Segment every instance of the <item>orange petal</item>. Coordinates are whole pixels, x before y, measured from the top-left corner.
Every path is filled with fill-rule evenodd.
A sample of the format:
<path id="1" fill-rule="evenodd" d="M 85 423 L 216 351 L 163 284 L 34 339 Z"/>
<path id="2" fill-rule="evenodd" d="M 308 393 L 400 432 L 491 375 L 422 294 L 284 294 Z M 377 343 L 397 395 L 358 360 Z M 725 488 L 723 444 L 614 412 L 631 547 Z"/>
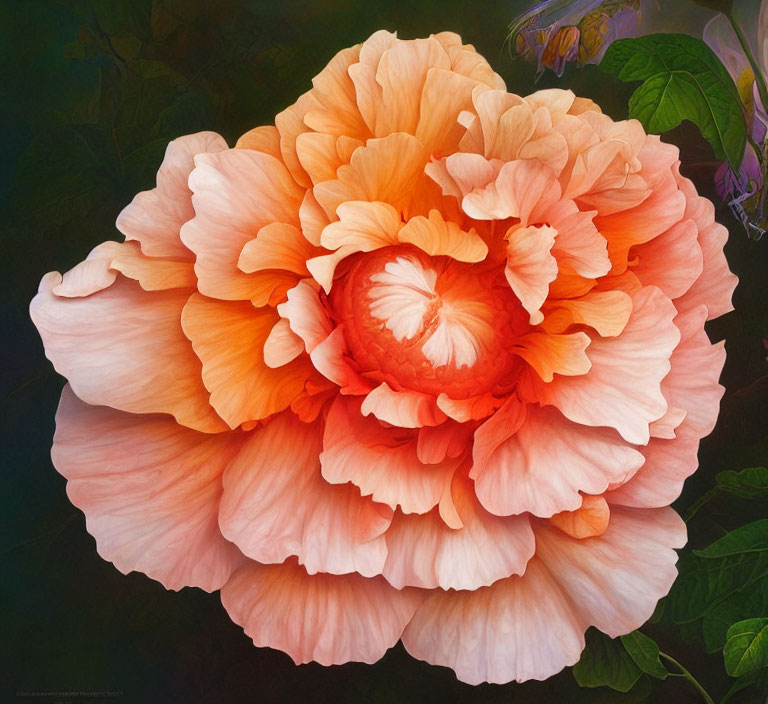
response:
<path id="1" fill-rule="evenodd" d="M 265 341 L 279 317 L 271 308 L 254 308 L 249 302 L 228 302 L 209 299 L 194 293 L 185 306 L 181 318 L 183 328 L 202 364 L 202 377 L 207 389 L 211 392 L 211 404 L 233 429 L 245 421 L 262 419 L 287 407 L 302 390 L 310 372 L 308 360 L 301 358 L 274 370 L 265 364 L 263 353 Z"/>
<path id="2" fill-rule="evenodd" d="M 605 499 L 601 496 L 584 495 L 581 507 L 573 511 L 566 511 L 556 514 L 549 519 L 552 524 L 571 537 L 579 540 L 601 535 L 607 530 L 610 520 L 610 509 Z"/>

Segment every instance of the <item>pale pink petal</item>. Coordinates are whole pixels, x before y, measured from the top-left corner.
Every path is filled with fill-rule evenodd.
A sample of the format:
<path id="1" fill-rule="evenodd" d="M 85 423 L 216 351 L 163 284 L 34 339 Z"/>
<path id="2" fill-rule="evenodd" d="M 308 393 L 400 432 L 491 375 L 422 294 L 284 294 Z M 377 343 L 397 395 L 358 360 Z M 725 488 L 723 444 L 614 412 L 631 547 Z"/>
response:
<path id="1" fill-rule="evenodd" d="M 404 515 L 397 512 L 386 534 L 388 554 L 382 574 L 395 588 L 414 586 L 430 589 L 465 589 L 474 590 L 515 574 L 522 574 L 536 547 L 528 516 L 499 517 L 486 512 L 475 497 L 471 481 L 456 475 L 453 482 L 452 493 L 453 502 L 462 525 L 458 530 L 448 527 L 435 509 L 424 515 Z"/>
<path id="2" fill-rule="evenodd" d="M 661 391 L 660 384 L 671 368 L 669 359 L 680 338 L 680 332 L 673 322 L 676 311 L 674 305 L 655 287 L 645 287 L 633 295 L 633 311 L 623 332 L 618 337 L 593 339 L 587 353 L 592 365 L 590 371 L 580 376 L 558 376 L 550 384 L 537 383 L 531 395 L 532 400 L 557 407 L 567 418 L 581 425 L 614 427 L 629 443 L 646 444 L 649 438 L 649 423 L 663 416 L 669 406 Z"/>
<path id="3" fill-rule="evenodd" d="M 278 305 L 277 309 L 280 315 L 289 322 L 291 330 L 304 341 L 306 350 L 309 354 L 322 342 L 327 338 L 333 328 L 328 311 L 323 305 L 319 297 L 317 287 L 308 280 L 303 280 L 287 292 L 287 301 Z"/>
<path id="4" fill-rule="evenodd" d="M 718 382 L 725 360 L 724 341 L 711 345 L 704 328 L 704 323 L 707 317 L 707 309 L 703 305 L 678 314 L 674 321 L 681 333 L 681 340 L 671 357 L 671 370 L 662 382 L 662 390 L 671 407 L 680 408 L 686 411 L 685 421 L 688 428 L 700 438 L 709 434 L 715 426 L 724 389 Z"/>
<path id="5" fill-rule="evenodd" d="M 501 168 L 495 181 L 484 187 L 473 191 L 464 197 L 461 204 L 464 212 L 471 217 L 478 220 L 499 220 L 511 217 L 519 218 L 524 227 L 546 213 L 548 208 L 560 198 L 560 189 L 553 171 L 536 160 L 521 160 L 505 163 Z"/>
<path id="6" fill-rule="evenodd" d="M 373 387 L 373 383 L 364 378 L 352 365 L 348 355 L 349 351 L 344 336 L 343 329 L 340 325 L 330 333 L 327 338 L 315 347 L 310 354 L 311 361 L 316 370 L 328 379 L 339 386 L 342 394 L 368 394 Z"/>
<path id="7" fill-rule="evenodd" d="M 244 436 L 240 433 L 203 434 L 181 426 L 169 418 L 156 415 L 136 415 L 83 403 L 65 386 L 57 414 L 52 458 L 57 470 L 68 479 L 67 492 L 71 501 L 85 512 L 87 529 L 95 537 L 99 554 L 123 572 L 140 571 L 161 582 L 166 588 L 177 590 L 185 586 L 197 586 L 209 592 L 220 588 L 232 572 L 245 561 L 238 549 L 221 535 L 217 522 L 223 470 L 240 449 Z"/>
<path id="8" fill-rule="evenodd" d="M 197 279 L 195 275 L 193 262 L 148 257 L 142 254 L 137 243 L 131 242 L 126 242 L 116 251 L 109 264 L 110 268 L 121 273 L 126 277 L 136 280 L 143 289 L 147 291 L 183 288 L 191 290 L 196 287 Z"/>
<path id="9" fill-rule="evenodd" d="M 89 253 L 87 257 L 61 276 L 61 281 L 52 287 L 51 292 L 56 296 L 70 298 L 77 298 L 87 296 L 111 286 L 116 281 L 117 271 L 111 267 L 113 258 L 127 245 L 116 242 L 108 241 L 98 245 Z"/>
<path id="10" fill-rule="evenodd" d="M 359 400 L 337 398 L 331 407 L 326 420 L 322 454 L 320 456 L 323 477 L 334 485 L 351 482 L 357 486 L 362 494 L 393 508 L 400 507 L 404 513 L 425 513 L 437 505 L 459 464 L 456 455 L 433 464 L 426 464 L 418 457 L 417 433 L 383 427 L 375 418 L 361 416 Z"/>
<path id="11" fill-rule="evenodd" d="M 557 277 L 558 269 L 557 261 L 550 252 L 555 242 L 557 231 L 549 226 L 531 226 L 511 229 L 507 234 L 505 278 L 530 317 L 530 324 L 535 325 L 540 324 L 544 317 L 540 310 L 549 293 L 549 284 Z"/>
<path id="12" fill-rule="evenodd" d="M 284 651 L 298 664 L 314 661 L 326 666 L 354 661 L 372 664 L 383 657 L 387 650 L 395 645 L 423 596 L 417 589 L 395 590 L 381 577 L 367 579 L 356 574 L 340 576 L 325 574 L 309 575 L 292 560 L 280 565 L 261 565 L 253 563 L 238 570 L 221 590 L 222 603 L 233 621 L 241 626 L 257 647 L 269 647 Z"/>
<path id="13" fill-rule="evenodd" d="M 569 597 L 575 611 L 582 619 L 612 637 L 626 634 L 644 624 L 652 614 L 659 599 L 667 594 L 677 575 L 675 548 L 684 547 L 687 538 L 685 524 L 671 508 L 653 509 L 635 509 L 613 506 L 609 528 L 601 536 L 580 540 L 568 536 L 556 528 L 541 522 L 535 526 L 536 554 Z"/>
<path id="14" fill-rule="evenodd" d="M 425 393 L 409 390 L 394 391 L 385 381 L 370 391 L 364 399 L 361 409 L 362 414 L 366 416 L 372 414 L 380 420 L 402 428 L 415 428 L 427 425 L 436 425 L 444 421 L 446 416 L 438 407 L 434 396 Z"/>
<path id="15" fill-rule="evenodd" d="M 295 554 L 309 573 L 324 572 L 342 574 L 356 571 L 366 576 L 380 574 L 386 557 L 386 547 L 383 535 L 391 520 L 393 510 L 364 497 L 353 485 L 332 486 L 321 477 L 319 454 L 322 448 L 322 427 L 321 423 L 303 424 L 290 411 L 275 416 L 266 426 L 252 431 L 238 455 L 227 468 L 223 477 L 224 488 L 219 516 L 222 533 L 239 547 L 244 554 L 262 563 L 278 563 Z"/>
<path id="16" fill-rule="evenodd" d="M 218 432 L 226 429 L 226 425 L 210 406 L 208 392 L 202 382 L 202 367 L 181 327 L 182 310 L 189 297 L 188 289 L 146 292 L 135 282 L 122 277 L 106 289 L 82 298 L 61 298 L 51 292 L 63 281 L 59 273 L 51 272 L 42 279 L 39 291 L 30 306 L 30 315 L 42 338 L 46 353 L 58 372 L 69 380 L 75 393 L 87 403 L 109 406 L 132 413 L 170 413 L 181 424 L 205 432 Z"/>
<path id="17" fill-rule="evenodd" d="M 617 504 L 642 508 L 652 508 L 668 506 L 679 497 L 685 480 L 698 468 L 698 456 L 699 438 L 694 434 L 686 430 L 684 424 L 672 439 L 652 438 L 642 452 L 645 458 L 645 463 L 629 481 L 605 495 L 611 504 Z"/>
<path id="18" fill-rule="evenodd" d="M 582 505 L 581 493 L 601 494 L 612 484 L 627 481 L 643 463 L 643 455 L 626 443 L 612 429 L 587 427 L 570 422 L 555 409 L 529 405 L 524 422 L 515 430 L 519 420 L 507 421 L 493 417 L 476 431 L 473 455 L 475 460 L 469 476 L 474 477 L 477 496 L 486 509 L 497 515 L 509 515 L 529 512 L 546 518 L 561 511 L 574 511 Z"/>
<path id="19" fill-rule="evenodd" d="M 144 253 L 150 256 L 165 256 L 193 260 L 193 255 L 182 242 L 179 235 L 181 226 L 195 215 L 191 198 L 192 194 L 188 185 L 188 178 L 194 167 L 194 156 L 203 153 L 216 153 L 227 149 L 227 144 L 221 136 L 212 132 L 202 132 L 182 137 L 170 142 L 157 175 L 157 187 L 137 194 L 133 200 L 118 216 L 116 226 L 125 236 L 127 240 L 135 240 L 139 242 Z"/>
<path id="20" fill-rule="evenodd" d="M 703 256 L 703 267 L 702 274 L 676 303 L 679 310 L 683 311 L 704 304 L 708 310 L 708 319 L 712 319 L 733 310 L 732 295 L 739 279 L 730 271 L 723 249 L 728 237 L 728 230 L 718 223 L 713 223 L 699 231 L 699 242 Z"/>
<path id="21" fill-rule="evenodd" d="M 672 300 L 686 293 L 700 276 L 703 269 L 703 257 L 701 248 L 698 243 L 698 231 L 694 221 L 687 219 L 676 224 L 666 232 L 647 243 L 637 246 L 632 250 L 633 256 L 637 256 L 639 262 L 631 269 L 644 285 L 656 285 Z"/>
<path id="22" fill-rule="evenodd" d="M 412 656 L 435 665 L 448 666 L 454 670 L 459 680 L 474 685 L 486 682 L 502 684 L 515 680 L 521 682 L 531 679 L 544 680 L 578 661 L 584 646 L 584 633 L 589 623 L 575 613 L 568 594 L 535 556 L 528 564 L 525 574 L 500 580 L 490 586 L 471 591 L 450 591 L 434 590 L 418 608 L 402 636 L 403 645 Z"/>
<path id="23" fill-rule="evenodd" d="M 548 222 L 558 233 L 551 251 L 558 262 L 568 264 L 576 273 L 589 278 L 603 276 L 610 271 L 611 265 L 607 250 L 607 242 L 594 225 L 593 219 L 597 211 L 580 211 L 573 201 L 562 200 L 550 209 L 547 214 Z"/>

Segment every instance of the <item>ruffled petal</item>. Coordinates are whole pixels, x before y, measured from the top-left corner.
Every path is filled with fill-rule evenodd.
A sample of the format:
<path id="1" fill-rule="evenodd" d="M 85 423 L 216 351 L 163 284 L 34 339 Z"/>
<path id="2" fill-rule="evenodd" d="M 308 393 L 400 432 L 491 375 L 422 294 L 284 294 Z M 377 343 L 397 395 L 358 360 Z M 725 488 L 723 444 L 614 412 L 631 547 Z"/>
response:
<path id="1" fill-rule="evenodd" d="M 367 579 L 356 574 L 340 576 L 325 574 L 308 575 L 304 569 L 290 560 L 280 565 L 261 565 L 252 563 L 237 571 L 221 590 L 222 603 L 233 621 L 241 626 L 257 647 L 270 647 L 284 651 L 298 664 L 314 661 L 326 666 L 354 661 L 372 664 L 380 659 L 388 649 L 396 644 L 422 597 L 418 590 L 395 590 L 382 578 Z"/>
<path id="2" fill-rule="evenodd" d="M 63 281 L 59 273 L 51 272 L 42 279 L 39 292 L 30 305 L 30 314 L 42 338 L 47 356 L 59 372 L 69 380 L 75 393 L 87 403 L 107 406 L 133 413 L 167 413 L 173 415 L 180 424 L 205 432 L 226 431 L 226 425 L 209 405 L 209 394 L 202 382 L 202 367 L 181 327 L 182 310 L 190 295 L 190 290 L 178 289 L 150 292 L 145 291 L 135 282 L 121 277 L 110 286 L 92 295 L 75 298 L 61 298 L 52 292 Z"/>
<path id="3" fill-rule="evenodd" d="M 546 517 L 562 511 L 574 511 L 582 505 L 582 494 L 602 494 L 610 485 L 627 481 L 644 462 L 643 455 L 627 444 L 611 429 L 582 426 L 569 421 L 553 408 L 529 406 L 524 421 L 520 424 L 518 411 L 508 410 L 499 418 L 500 411 L 475 432 L 474 463 L 470 474 L 475 480 L 475 490 L 480 501 L 486 509 L 497 515 L 509 515 L 527 512 Z M 513 418 L 504 418 L 512 412 Z"/>
<path id="4" fill-rule="evenodd" d="M 388 554 L 382 574 L 395 587 L 413 586 L 432 589 L 474 590 L 515 574 L 522 574 L 535 550 L 534 536 L 528 516 L 499 517 L 486 512 L 477 502 L 471 481 L 456 474 L 452 487 L 452 501 L 463 527 L 456 529 L 447 526 L 435 509 L 424 515 L 404 515 L 398 512 L 386 534 Z"/>
<path id="5" fill-rule="evenodd" d="M 452 457 L 441 457 L 438 462 L 428 464 L 418 456 L 418 436 L 415 432 L 383 427 L 377 420 L 363 416 L 360 411 L 360 400 L 341 398 L 335 399 L 326 419 L 321 460 L 323 478 L 334 484 L 353 482 L 365 497 L 369 495 L 374 501 L 387 504 L 394 509 L 398 507 L 405 513 L 425 513 L 437 505 L 450 483 L 460 461 L 454 453 Z"/>
<path id="6" fill-rule="evenodd" d="M 434 590 L 418 608 L 402 637 L 403 645 L 412 656 L 435 665 L 448 666 L 454 670 L 459 680 L 474 685 L 486 682 L 502 684 L 515 680 L 520 682 L 532 679 L 543 680 L 578 661 L 585 644 L 583 635 L 588 623 L 575 612 L 567 594 L 535 556 L 528 564 L 525 574 L 500 580 L 490 586 L 471 591 L 450 591 Z"/>
<path id="7" fill-rule="evenodd" d="M 240 452 L 225 471 L 219 521 L 222 533 L 248 556 L 262 563 L 279 563 L 294 554 L 310 574 L 321 572 L 340 574 L 356 572 L 369 577 L 380 573 L 387 555 L 383 533 L 391 522 L 392 510 L 361 496 L 357 488 L 348 484 L 333 487 L 321 477 L 319 455 L 322 448 L 322 427 L 320 423 L 304 424 L 288 411 L 275 417 L 265 426 L 252 431 Z"/>
<path id="8" fill-rule="evenodd" d="M 685 545 L 687 536 L 684 522 L 671 508 L 653 509 L 636 509 L 612 507 L 609 528 L 600 536 L 581 540 L 571 537 L 554 527 L 540 523 L 535 526 L 537 555 L 568 596 L 580 618 L 612 637 L 625 634 L 639 627 L 650 618 L 659 599 L 667 594 L 677 575 L 675 549 Z"/>
<path id="9" fill-rule="evenodd" d="M 127 240 L 138 240 L 143 252 L 149 256 L 174 257 L 189 261 L 193 260 L 193 255 L 180 239 L 180 227 L 195 215 L 191 198 L 192 194 L 188 185 L 188 178 L 194 167 L 194 156 L 203 153 L 216 153 L 227 149 L 227 144 L 221 136 L 211 131 L 184 136 L 170 142 L 157 175 L 157 187 L 137 194 L 131 203 L 118 216 L 116 226 L 125 236 Z"/>
<path id="10" fill-rule="evenodd" d="M 673 322 L 676 311 L 674 306 L 656 287 L 645 287 L 633 295 L 633 311 L 623 332 L 618 337 L 593 339 L 587 353 L 592 365 L 590 371 L 580 376 L 559 376 L 547 385 L 539 381 L 531 393 L 531 400 L 556 407 L 569 419 L 580 424 L 615 428 L 629 443 L 646 444 L 650 435 L 648 425 L 666 412 L 668 405 L 659 385 L 670 369 L 669 359 L 680 338 L 680 332 Z"/>
<path id="11" fill-rule="evenodd" d="M 309 361 L 304 356 L 278 368 L 268 366 L 264 358 L 264 345 L 279 317 L 272 308 L 255 308 L 248 302 L 233 302 L 210 299 L 196 293 L 189 297 L 181 317 L 183 328 L 202 364 L 202 379 L 210 393 L 210 403 L 233 429 L 244 422 L 262 419 L 286 408 L 298 396 L 311 372 Z"/>
<path id="12" fill-rule="evenodd" d="M 240 449 L 243 439 L 242 433 L 203 434 L 181 426 L 169 418 L 156 415 L 136 415 L 83 403 L 65 386 L 57 414 L 52 459 L 58 471 L 68 479 L 67 490 L 70 501 L 85 512 L 87 529 L 95 537 L 99 554 L 113 563 L 122 572 L 140 571 L 161 582 L 166 588 L 177 590 L 185 586 L 197 586 L 209 592 L 220 588 L 232 572 L 245 561 L 238 549 L 221 535 L 217 521 L 223 470 Z"/>
<path id="13" fill-rule="evenodd" d="M 268 154 L 247 149 L 234 149 L 212 154 L 199 155 L 195 161 L 195 168 L 188 178 L 195 214 L 182 228 L 181 239 L 196 255 L 195 271 L 199 279 L 198 288 L 203 295 L 226 300 L 253 300 L 256 305 L 264 305 L 270 298 L 264 289 L 274 277 L 272 273 L 248 274 L 237 267 L 242 249 L 261 228 L 272 223 L 298 224 L 298 212 L 304 194 L 281 162 Z"/>

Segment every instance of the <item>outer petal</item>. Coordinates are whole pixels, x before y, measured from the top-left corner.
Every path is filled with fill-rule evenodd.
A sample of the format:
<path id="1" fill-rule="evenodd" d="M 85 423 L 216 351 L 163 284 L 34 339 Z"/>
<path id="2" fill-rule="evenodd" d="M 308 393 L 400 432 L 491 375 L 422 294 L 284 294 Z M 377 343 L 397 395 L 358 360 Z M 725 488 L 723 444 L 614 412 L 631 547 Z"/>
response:
<path id="1" fill-rule="evenodd" d="M 433 664 L 451 667 L 460 680 L 474 685 L 486 682 L 503 684 L 512 680 L 545 679 L 578 661 L 584 646 L 583 634 L 588 624 L 573 608 L 567 594 L 535 556 L 529 563 L 524 577 L 514 576 L 473 591 L 449 592 L 434 590 L 418 609 L 402 636 L 404 646 L 412 656 Z"/>
<path id="2" fill-rule="evenodd" d="M 122 278 L 106 289 L 82 298 L 61 298 L 52 293 L 63 278 L 53 271 L 42 279 L 39 292 L 31 304 L 30 313 L 43 341 L 47 355 L 59 373 L 68 378 L 76 394 L 88 403 L 108 406 L 132 413 L 170 413 L 181 424 L 205 432 L 219 432 L 227 427 L 211 408 L 201 377 L 202 368 L 181 328 L 181 312 L 189 296 L 189 290 L 145 291 L 136 282 Z"/>
<path id="3" fill-rule="evenodd" d="M 295 554 L 309 573 L 324 572 L 342 574 L 355 571 L 367 576 L 379 574 L 387 556 L 383 533 L 390 524 L 392 513 L 390 509 L 361 496 L 357 488 L 350 485 L 334 486 L 327 484 L 321 477 L 319 455 L 322 448 L 322 428 L 320 424 L 303 424 L 289 411 L 275 417 L 264 427 L 254 431 L 238 456 L 227 469 L 223 478 L 224 489 L 219 520 L 223 534 L 238 545 L 247 556 L 264 563 L 278 563 Z"/>
<path id="4" fill-rule="evenodd" d="M 475 432 L 474 465 L 470 474 L 475 479 L 477 496 L 486 509 L 497 515 L 509 515 L 527 512 L 547 517 L 559 512 L 577 510 L 583 502 L 580 493 L 601 494 L 611 485 L 626 482 L 643 463 L 643 455 L 628 445 L 612 429 L 587 427 L 572 423 L 553 408 L 529 406 L 525 420 L 517 431 L 513 425 L 503 433 L 504 420 L 492 418 Z"/>
<path id="5" fill-rule="evenodd" d="M 686 528 L 679 516 L 670 508 L 644 510 L 612 507 L 610 526 L 601 536 L 582 540 L 572 538 L 556 528 L 541 523 L 536 526 L 537 555 L 568 595 L 580 617 L 612 637 L 628 633 L 643 624 L 651 615 L 659 599 L 666 594 L 677 576 L 675 565 L 677 556 L 673 549 L 682 547 L 686 541 Z"/>
<path id="6" fill-rule="evenodd" d="M 175 257 L 191 261 L 194 256 L 182 242 L 179 235 L 181 226 L 195 215 L 191 199 L 191 192 L 188 186 L 188 177 L 194 166 L 194 157 L 198 154 L 209 152 L 215 153 L 227 149 L 227 144 L 221 136 L 212 132 L 202 132 L 182 137 L 170 142 L 157 175 L 157 188 L 139 193 L 117 218 L 117 228 L 126 236 L 126 240 L 135 240 L 139 242 L 144 253 L 150 256 Z"/>
<path id="7" fill-rule="evenodd" d="M 536 547 L 528 516 L 500 517 L 487 513 L 477 501 L 471 481 L 457 475 L 453 482 L 452 495 L 454 507 L 463 525 L 459 530 L 448 527 L 435 509 L 424 515 L 410 515 L 396 514 L 386 534 L 388 553 L 382 574 L 394 587 L 414 586 L 426 588 L 459 589 L 474 590 L 515 574 L 522 574 Z"/>
<path id="8" fill-rule="evenodd" d="M 686 429 L 684 424 L 677 431 L 676 437 L 670 439 L 652 438 L 646 447 L 642 449 L 645 461 L 639 471 L 625 484 L 608 493 L 605 497 L 613 504 L 644 508 L 652 508 L 668 506 L 679 497 L 685 480 L 697 469 L 699 440 L 697 436 Z"/>
<path id="9" fill-rule="evenodd" d="M 323 574 L 309 575 L 291 560 L 281 565 L 261 565 L 253 563 L 237 571 L 222 589 L 222 602 L 233 621 L 241 625 L 257 646 L 277 648 L 289 654 L 296 664 L 314 661 L 326 666 L 353 661 L 373 663 L 380 659 L 389 648 L 395 645 L 422 597 L 417 590 L 395 590 L 382 578 L 367 579 L 356 574 L 341 576 Z"/>
<path id="10" fill-rule="evenodd" d="M 179 425 L 169 418 L 155 415 L 135 415 L 83 403 L 66 386 L 63 391 L 57 415 L 52 459 L 58 471 L 68 479 L 67 492 L 72 503 L 84 510 L 88 530 L 96 539 L 99 553 L 122 572 L 141 571 L 172 589 L 195 585 L 210 592 L 222 586 L 232 572 L 245 561 L 238 549 L 221 535 L 217 521 L 223 470 L 240 448 L 244 436 L 240 433 L 202 434 Z"/>
<path id="11" fill-rule="evenodd" d="M 634 309 L 622 334 L 615 338 L 593 339 L 588 349 L 588 356 L 592 363 L 590 371 L 580 376 L 559 377 L 549 384 L 538 383 L 530 399 L 555 406 L 567 417 L 577 423 L 594 426 L 608 426 L 616 429 L 629 443 L 646 444 L 649 437 L 649 423 L 661 417 L 667 411 L 667 402 L 661 392 L 660 383 L 670 370 L 669 359 L 680 338 L 680 333 L 672 321 L 677 312 L 671 302 L 656 287 L 646 287 L 633 295 Z"/>
<path id="12" fill-rule="evenodd" d="M 459 460 L 452 458 L 432 464 L 423 463 L 418 456 L 417 436 L 415 432 L 383 427 L 377 420 L 361 416 L 359 400 L 336 398 L 326 420 L 321 460 L 323 477 L 333 484 L 354 483 L 365 496 L 371 495 L 374 501 L 385 503 L 393 508 L 400 507 L 404 513 L 425 513 L 438 504 L 443 494 L 448 490 Z"/>

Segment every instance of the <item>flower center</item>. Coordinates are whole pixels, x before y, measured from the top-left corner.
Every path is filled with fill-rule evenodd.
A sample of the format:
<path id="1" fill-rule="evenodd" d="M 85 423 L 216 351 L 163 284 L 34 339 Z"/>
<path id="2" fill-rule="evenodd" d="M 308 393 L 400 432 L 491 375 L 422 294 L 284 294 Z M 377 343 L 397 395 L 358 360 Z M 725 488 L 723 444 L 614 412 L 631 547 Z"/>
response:
<path id="1" fill-rule="evenodd" d="M 363 373 L 377 380 L 386 381 L 395 388 L 405 388 L 438 394 L 443 392 L 454 398 L 464 398 L 498 388 L 508 383 L 504 377 L 512 363 L 508 350 L 524 320 L 519 303 L 506 285 L 497 285 L 495 273 L 486 267 L 460 263 L 448 257 L 431 257 L 412 247 L 395 247 L 361 255 L 349 272 L 341 300 L 340 318 L 353 359 Z"/>

